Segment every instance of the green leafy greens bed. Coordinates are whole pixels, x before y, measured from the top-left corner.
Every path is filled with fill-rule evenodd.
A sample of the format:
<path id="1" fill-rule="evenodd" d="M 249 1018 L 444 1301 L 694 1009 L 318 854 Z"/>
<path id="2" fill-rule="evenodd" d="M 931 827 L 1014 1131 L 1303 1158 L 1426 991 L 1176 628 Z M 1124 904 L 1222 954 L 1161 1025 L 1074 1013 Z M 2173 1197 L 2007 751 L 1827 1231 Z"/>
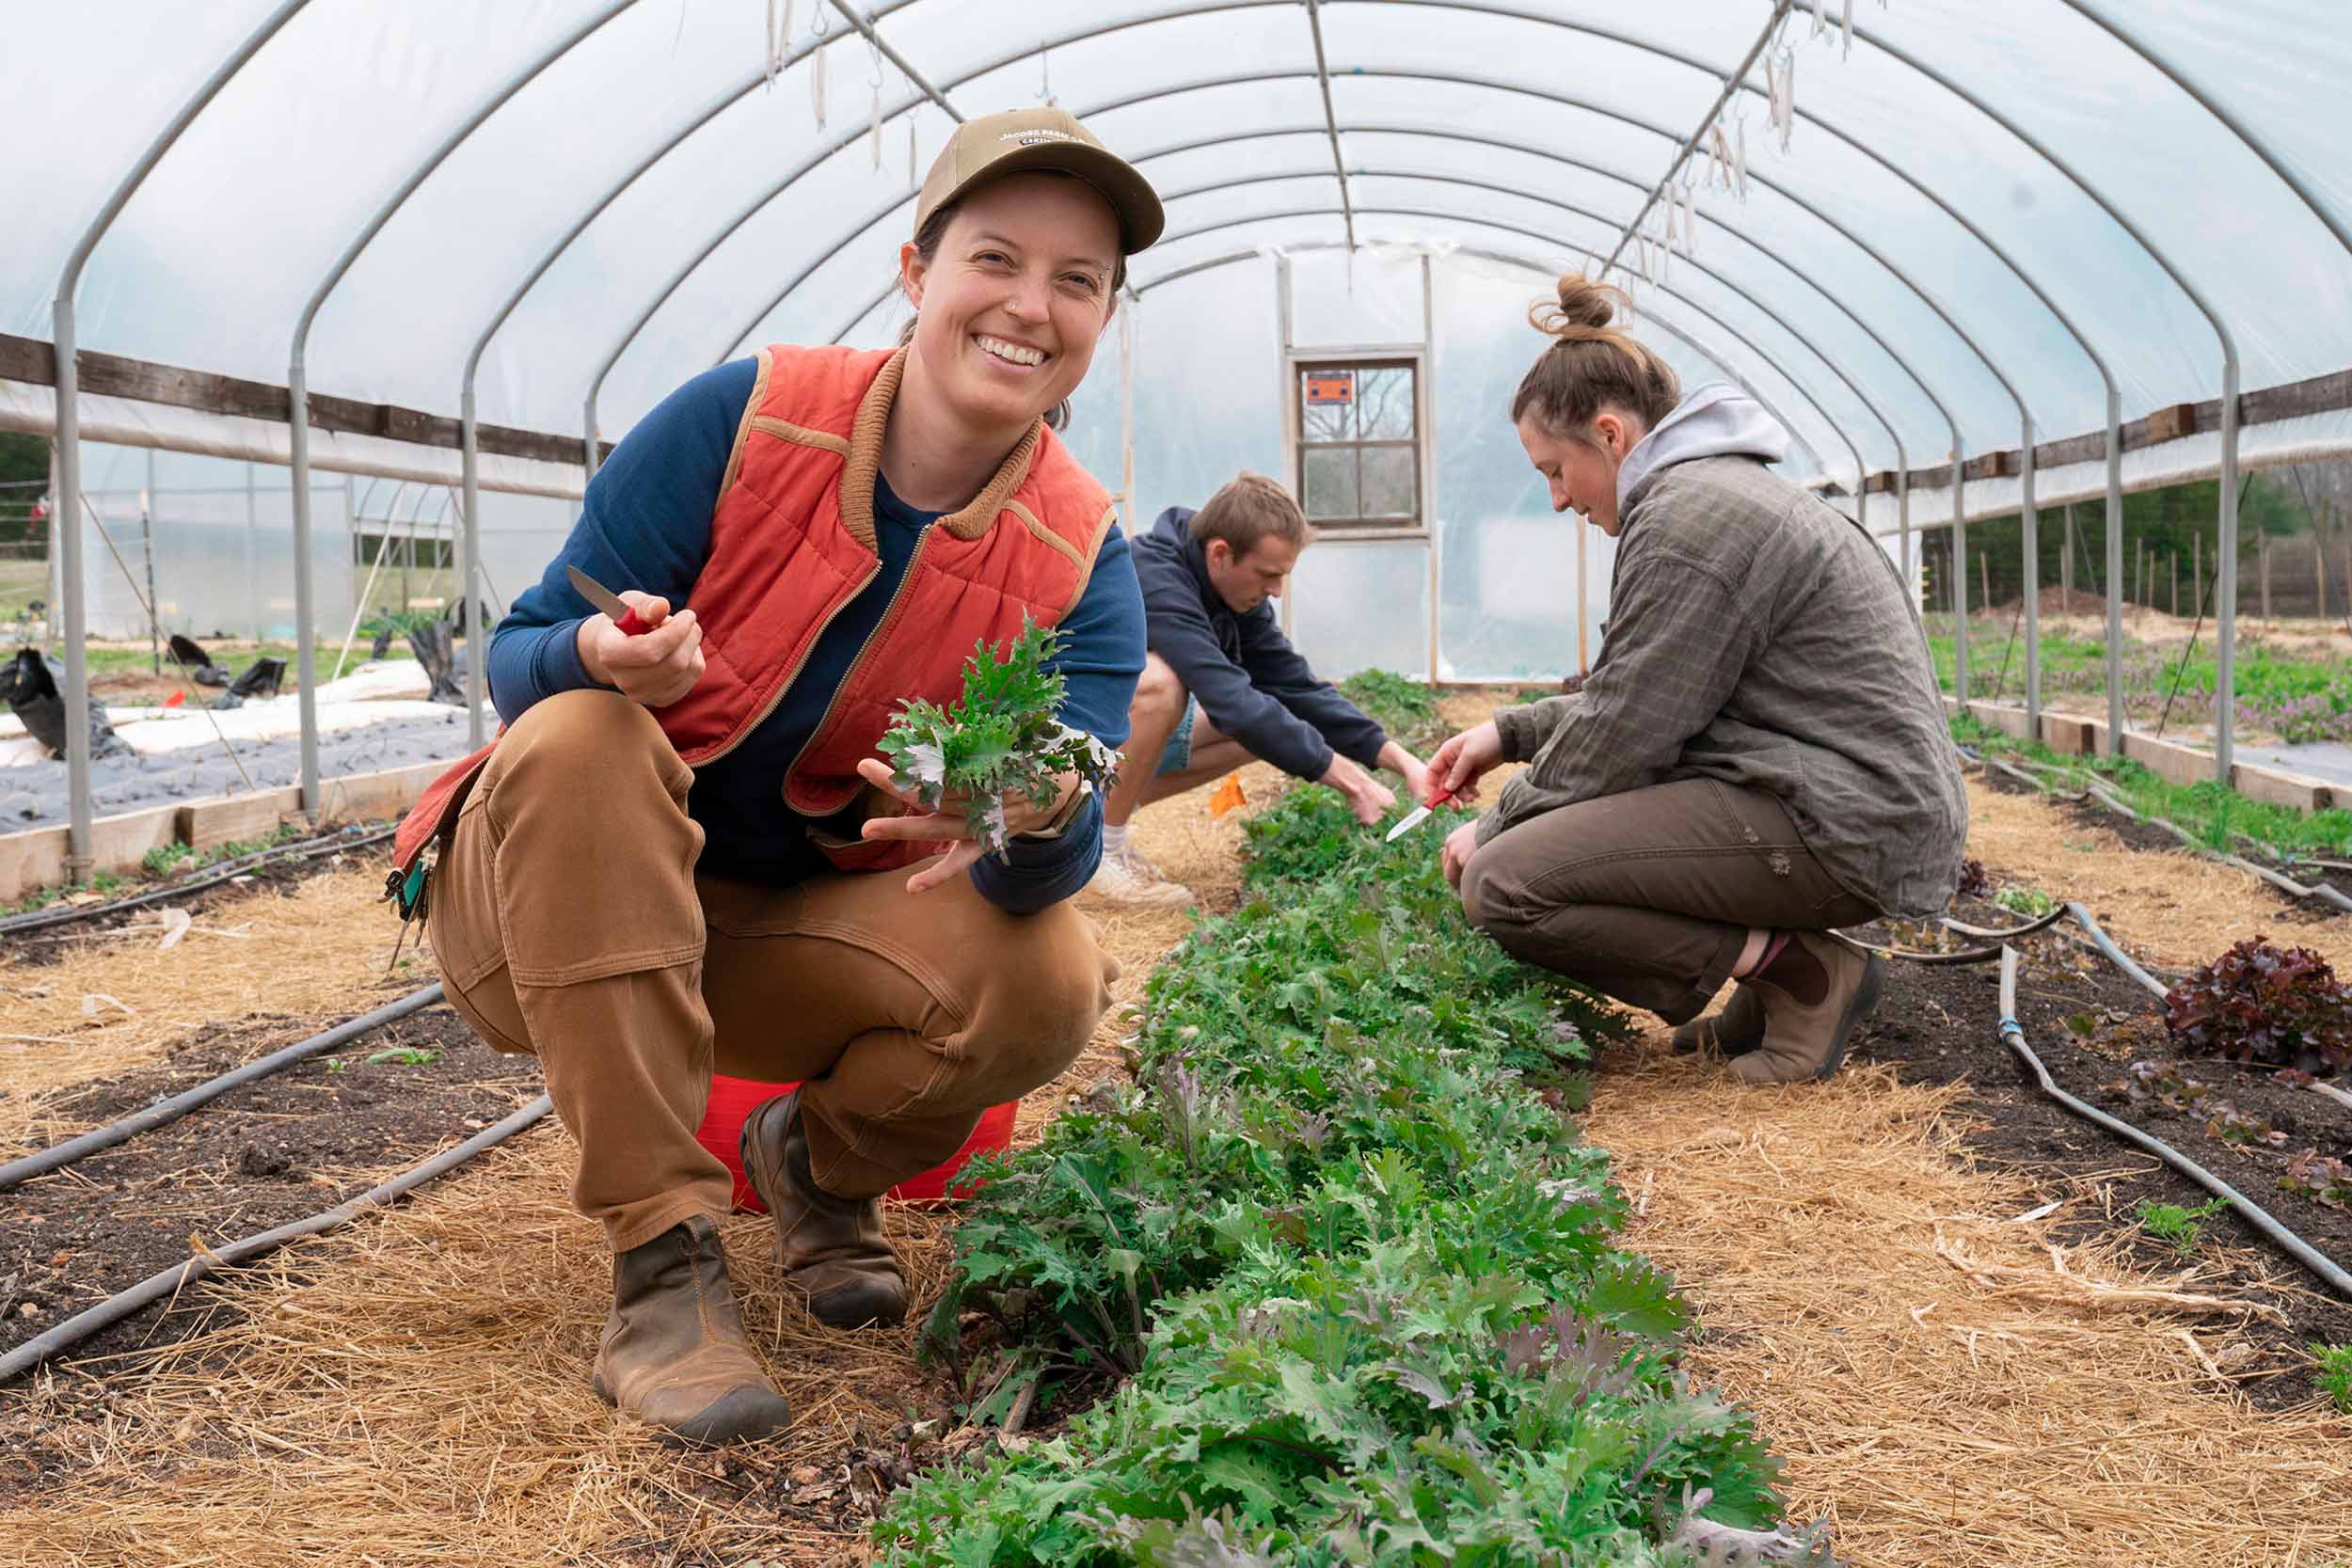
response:
<path id="1" fill-rule="evenodd" d="M 1581 1102 L 1585 1037 L 1610 1026 L 1591 999 L 1513 961 L 1470 929 L 1436 868 L 1440 821 L 1386 851 L 1327 790 L 1299 789 L 1250 824 L 1252 903 L 1197 930 L 1152 979 L 1134 1085 L 1100 1089 L 1032 1147 L 993 1163 L 959 1231 L 957 1280 L 930 1320 L 933 1348 L 955 1357 L 981 1419 L 1111 1390 L 1051 1440 L 1009 1444 L 918 1479 L 875 1527 L 887 1561 L 907 1565 L 1394 1563 L 1614 1565 L 1830 1560 L 1815 1533 L 1779 1529 L 1774 1466 L 1742 1413 L 1687 1386 L 1675 1366 L 1688 1311 L 1654 1266 L 1612 1245 L 1625 1210 L 1599 1152 L 1581 1143 L 1559 1107 Z"/>

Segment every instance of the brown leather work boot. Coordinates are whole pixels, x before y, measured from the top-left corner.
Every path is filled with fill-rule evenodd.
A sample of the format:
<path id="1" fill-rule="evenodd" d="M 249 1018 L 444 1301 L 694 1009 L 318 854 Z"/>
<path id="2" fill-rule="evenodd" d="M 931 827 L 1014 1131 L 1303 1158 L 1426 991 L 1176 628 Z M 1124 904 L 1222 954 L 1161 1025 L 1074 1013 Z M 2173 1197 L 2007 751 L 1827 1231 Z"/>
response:
<path id="1" fill-rule="evenodd" d="M 1732 997 L 1720 1011 L 1675 1027 L 1670 1037 L 1677 1054 L 1699 1053 L 1726 1059 L 1755 1050 L 1764 1038 L 1765 1009 L 1758 992 L 1744 980 L 1737 984 Z"/>
<path id="2" fill-rule="evenodd" d="M 1843 1062 L 1852 1031 L 1878 1003 L 1885 967 L 1878 956 L 1862 954 L 1830 937 L 1809 932 L 1791 933 L 1788 947 L 1803 949 L 1768 968 L 1747 983 L 1761 994 L 1766 1026 L 1758 1048 L 1729 1062 L 1729 1070 L 1745 1084 L 1759 1085 L 1829 1079 Z"/>
<path id="3" fill-rule="evenodd" d="M 664 1442 L 706 1445 L 755 1440 L 781 1431 L 789 1423 L 789 1408 L 751 1350 L 729 1283 L 721 1239 L 710 1220 L 698 1214 L 614 1259 L 614 1306 L 603 1331 L 592 1383 L 597 1394 L 628 1415 L 660 1428 Z"/>
<path id="4" fill-rule="evenodd" d="M 882 1230 L 879 1199 L 844 1199 L 822 1191 L 813 1180 L 798 1090 L 763 1102 L 745 1119 L 739 1148 L 748 1178 L 775 1222 L 777 1258 L 788 1283 L 805 1295 L 809 1311 L 826 1325 L 845 1329 L 895 1326 L 905 1317 L 906 1291 L 898 1261 Z"/>

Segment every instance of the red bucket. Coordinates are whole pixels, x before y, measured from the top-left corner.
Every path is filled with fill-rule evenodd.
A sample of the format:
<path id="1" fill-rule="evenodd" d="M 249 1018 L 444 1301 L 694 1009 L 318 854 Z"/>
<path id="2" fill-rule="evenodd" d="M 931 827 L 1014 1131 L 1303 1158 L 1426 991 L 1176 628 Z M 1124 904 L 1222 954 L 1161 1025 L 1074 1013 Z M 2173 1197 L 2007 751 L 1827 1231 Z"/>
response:
<path id="1" fill-rule="evenodd" d="M 795 1084 L 769 1084 L 713 1074 L 705 1119 L 696 1132 L 697 1140 L 724 1164 L 734 1180 L 734 1205 L 739 1211 L 764 1212 L 765 1207 L 746 1179 L 739 1158 L 739 1132 L 750 1112 L 768 1100 L 794 1089 Z M 966 1196 L 972 1188 L 955 1185 L 955 1177 L 972 1157 L 982 1152 L 1002 1150 L 1009 1147 L 1019 1104 L 1018 1101 L 988 1108 L 969 1140 L 944 1164 L 897 1184 L 886 1196 L 909 1203 L 939 1203 Z"/>

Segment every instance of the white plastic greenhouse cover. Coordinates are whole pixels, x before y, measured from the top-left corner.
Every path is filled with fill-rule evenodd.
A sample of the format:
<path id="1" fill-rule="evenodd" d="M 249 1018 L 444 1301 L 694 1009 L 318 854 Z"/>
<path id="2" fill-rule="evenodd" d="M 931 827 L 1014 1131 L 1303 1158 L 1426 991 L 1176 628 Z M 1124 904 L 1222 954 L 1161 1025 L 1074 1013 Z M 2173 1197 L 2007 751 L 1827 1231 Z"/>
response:
<path id="1" fill-rule="evenodd" d="M 1133 267 L 1137 490 L 1189 501 L 1241 460 L 1274 468 L 1280 436 L 1269 255 L 1322 266 L 1299 310 L 1334 296 L 1376 318 L 1379 260 L 1414 257 L 1439 359 L 1438 515 L 1541 515 L 1540 496 L 1502 429 L 1500 402 L 1535 345 L 1522 312 L 1547 275 L 1616 261 L 1652 341 L 1690 379 L 1734 378 L 1767 402 L 1801 443 L 1792 463 L 1851 493 L 1866 475 L 2092 433 L 2181 404 L 2314 380 L 2352 367 L 2352 35 L 2343 0 L 1702 0 L 1636 8 L 1584 0 L 81 0 L 11 14 L 0 91 L 13 111 L 0 163 L 10 237 L 0 252 L 0 331 L 56 341 L 63 284 L 79 350 L 528 431 L 612 439 L 688 376 L 765 341 L 888 341 L 900 317 L 888 287 L 918 179 L 954 119 L 1049 100 L 1075 112 L 1165 193 L 1168 235 Z M 2129 453 L 2131 481 L 2347 450 L 2352 420 L 2340 404 Z M 89 436 L 282 461 L 288 425 L 93 395 L 78 404 Z M 321 467 L 452 482 L 454 452 L 319 432 L 306 456 Z M 1079 454 L 1118 485 L 1122 352 L 1107 343 L 1082 399 Z M 556 461 L 485 455 L 483 483 L 529 495 L 576 495 L 582 470 Z M 55 396 L 27 375 L 0 383 L 0 426 L 49 429 Z M 1720 189 L 1689 145 L 1711 125 L 1744 151 L 1745 192 Z M 2042 500 L 2102 493 L 2107 464 L 2097 458 L 2042 475 Z M 2019 480 L 1969 481 L 1963 516 L 2015 509 Z M 1951 516 L 1953 493 L 1912 486 L 1912 526 Z M 1794 101 L 1785 150 L 1772 119 L 1776 82 Z M 1864 498 L 1871 527 L 1896 526 L 1895 496 Z"/>
<path id="2" fill-rule="evenodd" d="M 911 169 L 937 152 L 947 119 L 1057 97 L 1169 193 L 1169 238 L 1137 261 L 1136 286 L 1239 249 L 1357 237 L 1514 250 L 1547 267 L 1610 252 L 1776 10 L 1771 0 L 1679 0 L 1673 6 L 1265 0 L 1188 4 L 882 0 L 870 8 L 886 57 L 833 4 L 646 0 L 157 5 L 87 0 L 13 16 L 0 84 L 13 111 L 0 163 L 12 234 L 0 254 L 0 317 L 13 334 L 45 340 L 67 260 L 111 192 L 212 73 L 272 20 L 284 18 L 155 165 L 91 253 L 77 296 L 81 347 L 282 385 L 303 308 L 381 207 L 490 103 L 499 104 L 429 171 L 326 295 L 306 346 L 310 384 L 339 396 L 454 414 L 469 354 L 530 275 L 553 257 L 487 342 L 478 397 L 485 422 L 572 433 L 600 365 L 599 425 L 609 438 L 697 370 L 764 341 L 880 340 L 896 321 L 871 309 L 909 226 Z M 1788 413 L 1834 474 L 1851 483 L 1850 443 L 1871 467 L 1940 462 L 1951 444 L 1938 399 L 1972 452 L 2016 445 L 2020 392 L 2043 439 L 2104 426 L 2104 383 L 2052 304 L 2106 360 L 2127 417 L 2220 393 L 2223 357 L 2214 328 L 2163 263 L 2185 277 L 2234 335 L 2245 388 L 2299 381 L 2352 365 L 2351 34 L 2341 0 L 1857 0 L 1849 48 L 1846 0 L 1801 0 L 1784 24 L 1797 65 L 1790 150 L 1770 134 L 1760 62 L 1724 112 L 1749 147 L 1748 199 L 1702 190 L 1695 256 L 1672 258 L 1666 290 L 1634 283 L 1643 309 L 1708 341 L 1751 374 L 1804 388 Z M 771 14 L 790 11 L 785 69 L 767 79 Z M 820 129 L 809 80 L 821 56 L 829 93 Z"/>

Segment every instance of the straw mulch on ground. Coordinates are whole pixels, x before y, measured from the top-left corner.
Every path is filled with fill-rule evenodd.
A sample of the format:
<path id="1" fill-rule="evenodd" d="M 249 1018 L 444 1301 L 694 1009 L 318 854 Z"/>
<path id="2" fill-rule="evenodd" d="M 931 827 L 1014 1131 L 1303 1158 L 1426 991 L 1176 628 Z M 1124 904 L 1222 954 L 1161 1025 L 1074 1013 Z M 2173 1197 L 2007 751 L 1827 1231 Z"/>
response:
<path id="1" fill-rule="evenodd" d="M 151 910 L 117 930 L 89 933 L 69 927 L 19 939 L 20 950 L 0 967 L 0 1159 L 87 1131 L 89 1124 L 56 1111 L 60 1093 L 97 1079 L 155 1064 L 199 1034 L 220 1035 L 225 1026 L 272 1016 L 285 1021 L 283 1029 L 251 1031 L 251 1055 L 261 1055 L 433 979 L 428 966 L 405 960 L 384 990 L 397 925 L 381 901 L 385 862 L 356 854 L 343 869 L 322 872 L 282 894 L 271 889 L 234 900 L 215 899 L 168 948 L 161 913 Z"/>
<path id="2" fill-rule="evenodd" d="M 568 1210 L 571 1145 L 551 1121 L 374 1221 L 296 1249 L 233 1281 L 191 1291 L 218 1324 L 151 1361 L 131 1360 L 101 1413 L 53 1374 L 0 1395 L 0 1450 L 69 1456 L 72 1482 L 0 1513 L 0 1562 L 54 1564 L 303 1563 L 827 1563 L 854 1553 L 873 1472 L 859 1456 L 890 1447 L 910 1415 L 941 1407 L 940 1377 L 914 1363 L 914 1330 L 849 1336 L 825 1329 L 783 1298 L 763 1216 L 738 1216 L 725 1234 L 752 1334 L 797 1413 L 793 1430 L 772 1443 L 719 1453 L 682 1454 L 617 1421 L 587 1386 L 611 1277 L 598 1233 Z M 1122 970 L 1116 1006 L 1089 1050 L 1060 1081 L 1025 1101 L 1019 1128 L 1025 1139 L 1100 1076 L 1120 1070 L 1118 1045 L 1153 963 L 1192 924 L 1185 911 L 1133 913 L 1086 901 Z M 1141 814 L 1134 839 L 1169 875 L 1191 884 L 1213 911 L 1236 897 L 1239 817 L 1212 820 L 1204 790 Z M 952 1215 L 892 1206 L 885 1212 L 919 1304 L 943 1285 Z M 1274 771 L 1255 767 L 1244 776 L 1254 798 L 1271 788 Z"/>
<path id="3" fill-rule="evenodd" d="M 1851 1069 L 1828 1085 L 1756 1091 L 1672 1055 L 1657 1031 L 1639 1049 L 1612 1056 L 1585 1124 L 1641 1211 L 1628 1241 L 1677 1275 L 1705 1329 L 1689 1362 L 1693 1379 L 1754 1408 L 1772 1449 L 1788 1459 L 1787 1489 L 1797 1516 L 1832 1518 L 1839 1558 L 1857 1568 L 2273 1568 L 2352 1561 L 2351 1421 L 2315 1405 L 2292 1413 L 2258 1412 L 2228 1380 L 2252 1354 L 2233 1331 L 2243 1312 L 2163 1299 L 2207 1294 L 2196 1275 L 2149 1278 L 2113 1252 L 2057 1245 L 2049 1193 L 2022 1178 L 1976 1167 L 1962 1140 L 1965 1090 L 1901 1085 L 1886 1068 Z"/>

